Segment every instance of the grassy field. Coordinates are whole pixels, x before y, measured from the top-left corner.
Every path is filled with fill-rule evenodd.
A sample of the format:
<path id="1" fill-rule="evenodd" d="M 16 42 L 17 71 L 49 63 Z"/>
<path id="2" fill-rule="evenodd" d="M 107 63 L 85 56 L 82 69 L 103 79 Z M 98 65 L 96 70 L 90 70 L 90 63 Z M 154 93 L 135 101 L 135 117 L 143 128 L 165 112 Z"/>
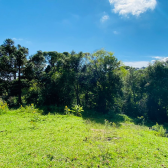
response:
<path id="1" fill-rule="evenodd" d="M 57 114 L 53 115 L 41 115 L 35 112 L 28 113 L 23 110 L 17 111 L 9 111 L 5 114 L 0 115 L 0 167 L 5 168 L 31 168 L 42 167 L 47 168 L 52 167 L 63 168 L 67 167 L 68 168 L 94 168 L 103 167 L 108 168 L 113 167 L 117 168 L 134 167 L 136 168 L 141 167 L 149 168 L 168 167 L 168 138 L 157 136 L 155 131 L 151 131 L 148 127 L 136 125 L 125 119 L 125 122 L 119 123 L 110 123 L 106 120 L 103 124 L 101 120 L 85 119 L 79 117 L 68 115 L 61 115 Z"/>

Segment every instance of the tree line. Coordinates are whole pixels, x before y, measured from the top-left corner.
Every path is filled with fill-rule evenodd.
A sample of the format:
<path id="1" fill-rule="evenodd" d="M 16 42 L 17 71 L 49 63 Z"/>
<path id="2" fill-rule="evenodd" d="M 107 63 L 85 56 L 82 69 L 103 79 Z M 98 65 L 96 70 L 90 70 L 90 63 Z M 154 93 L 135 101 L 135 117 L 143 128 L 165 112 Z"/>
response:
<path id="1" fill-rule="evenodd" d="M 51 51 L 47 52 L 37 51 L 37 53 L 31 56 L 28 55 L 28 48 L 19 45 L 15 46 L 14 41 L 10 39 L 6 39 L 0 47 L 0 97 L 8 103 L 10 107 L 16 107 L 23 104 L 27 105 L 32 103 L 39 107 L 46 106 L 56 106 L 58 107 L 71 106 L 75 104 L 80 105 L 87 109 L 96 111 L 97 115 L 102 114 L 108 114 L 123 113 L 132 116 L 132 117 L 143 116 L 148 119 L 158 122 L 168 122 L 168 62 L 157 61 L 144 69 L 137 69 L 127 66 L 126 66 L 115 57 L 112 52 L 108 52 L 104 50 L 99 50 L 93 53 L 94 54 L 80 52 L 76 54 L 73 50 L 71 53 L 66 52 L 60 53 L 56 51 Z"/>

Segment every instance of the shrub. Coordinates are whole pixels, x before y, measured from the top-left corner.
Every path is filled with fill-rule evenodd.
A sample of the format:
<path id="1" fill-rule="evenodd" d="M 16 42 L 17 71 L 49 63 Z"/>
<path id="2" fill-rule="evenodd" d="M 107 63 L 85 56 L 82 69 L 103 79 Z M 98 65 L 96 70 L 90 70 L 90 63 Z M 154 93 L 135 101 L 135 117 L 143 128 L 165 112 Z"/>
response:
<path id="1" fill-rule="evenodd" d="M 65 105 L 64 111 L 66 115 L 69 115 L 71 110 L 66 106 Z"/>
<path id="2" fill-rule="evenodd" d="M 118 121 L 123 121 L 127 123 L 133 122 L 132 121 L 132 119 L 126 115 L 125 114 L 121 114 L 117 116 L 116 117 Z"/>
<path id="3" fill-rule="evenodd" d="M 21 113 L 34 113 L 32 114 L 37 113 L 43 114 L 43 110 L 36 109 L 34 105 L 35 104 L 31 104 L 31 105 L 23 107 L 21 104 L 20 108 L 16 111 L 18 112 Z"/>
<path id="4" fill-rule="evenodd" d="M 110 122 L 106 119 L 104 120 L 105 124 L 105 128 L 116 127 L 116 126 L 115 122 Z"/>
<path id="5" fill-rule="evenodd" d="M 81 116 L 83 111 L 84 111 L 82 106 L 78 105 L 75 105 L 74 108 L 73 106 L 71 111 L 67 106 L 65 106 L 64 111 L 66 115 L 69 115 L 71 113 L 77 116 Z"/>
<path id="6" fill-rule="evenodd" d="M 72 107 L 72 110 L 70 110 L 73 114 L 77 116 L 81 116 L 83 111 L 84 111 L 82 106 L 78 105 L 74 105 L 76 106 Z"/>
<path id="7" fill-rule="evenodd" d="M 23 107 L 21 104 L 20 108 L 16 111 L 19 112 L 32 113 L 36 110 L 33 103 L 32 105 L 31 103 L 31 105 Z"/>
<path id="8" fill-rule="evenodd" d="M 9 97 L 8 101 L 7 99 L 7 105 L 8 103 L 9 107 L 18 107 L 18 98 L 16 97 Z"/>
<path id="9" fill-rule="evenodd" d="M 156 125 L 152 126 L 152 129 L 156 131 L 157 131 L 157 135 L 162 137 L 166 137 L 167 136 L 166 133 L 166 128 L 165 130 L 161 124 L 160 126 L 157 122 Z"/>
<path id="10" fill-rule="evenodd" d="M 7 103 L 0 99 L 0 115 L 4 114 L 8 111 L 8 107 Z"/>

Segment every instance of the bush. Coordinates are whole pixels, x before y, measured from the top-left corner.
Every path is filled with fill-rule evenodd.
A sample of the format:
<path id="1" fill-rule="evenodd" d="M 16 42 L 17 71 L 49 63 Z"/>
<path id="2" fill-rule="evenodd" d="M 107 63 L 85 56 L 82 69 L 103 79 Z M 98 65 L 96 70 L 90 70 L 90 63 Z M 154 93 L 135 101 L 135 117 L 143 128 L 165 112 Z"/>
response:
<path id="1" fill-rule="evenodd" d="M 21 104 L 20 108 L 16 111 L 18 112 L 21 113 L 34 113 L 32 114 L 37 113 L 43 114 L 43 110 L 36 109 L 34 105 L 35 104 L 31 104 L 31 105 L 23 107 Z"/>
<path id="2" fill-rule="evenodd" d="M 81 116 L 83 111 L 84 111 L 82 106 L 78 105 L 75 105 L 74 108 L 73 106 L 71 111 L 67 106 L 65 106 L 64 111 L 66 115 L 69 115 L 71 113 L 77 116 Z"/>
<path id="3" fill-rule="evenodd" d="M 72 111 L 66 106 L 65 105 L 64 111 L 66 115 L 70 115 L 70 111 Z"/>
<path id="4" fill-rule="evenodd" d="M 8 107 L 7 103 L 0 99 L 0 115 L 4 114 L 8 111 Z"/>
<path id="5" fill-rule="evenodd" d="M 74 108 L 73 106 L 71 111 L 74 115 L 78 116 L 81 116 L 83 111 L 84 111 L 82 106 L 78 105 L 75 105 Z"/>
<path id="6" fill-rule="evenodd" d="M 18 98 L 16 97 L 9 97 L 8 101 L 7 99 L 7 105 L 8 103 L 10 108 L 13 107 L 18 107 Z"/>
<path id="7" fill-rule="evenodd" d="M 152 130 L 153 130 L 157 131 L 157 135 L 162 137 L 166 137 L 167 136 L 166 133 L 166 128 L 165 130 L 161 124 L 160 126 L 157 122 L 156 125 L 152 126 Z"/>

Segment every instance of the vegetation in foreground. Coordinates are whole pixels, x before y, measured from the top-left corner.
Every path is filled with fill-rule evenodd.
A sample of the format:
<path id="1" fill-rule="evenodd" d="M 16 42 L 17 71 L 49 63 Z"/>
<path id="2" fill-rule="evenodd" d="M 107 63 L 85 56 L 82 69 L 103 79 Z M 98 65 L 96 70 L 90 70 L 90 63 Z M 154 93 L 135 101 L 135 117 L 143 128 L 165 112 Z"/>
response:
<path id="1" fill-rule="evenodd" d="M 0 128 L 0 167 L 5 168 L 22 167 L 68 167 L 66 168 L 73 167 L 77 168 L 80 167 L 88 168 L 99 167 L 136 167 L 134 168 L 141 167 L 149 168 L 160 167 L 168 167 L 168 153 L 167 148 L 168 142 L 167 137 L 162 137 L 158 132 L 150 130 L 148 127 L 141 125 L 135 125 L 130 118 L 125 115 L 117 115 L 109 121 L 102 119 L 93 119 L 95 118 L 85 119 L 69 114 L 65 115 L 55 114 L 41 115 L 39 110 L 34 109 L 33 105 L 25 108 L 21 107 L 17 110 L 9 111 L 6 106 L 2 105 L 3 108 L 1 117 Z M 156 125 L 154 128 L 159 126 Z"/>

